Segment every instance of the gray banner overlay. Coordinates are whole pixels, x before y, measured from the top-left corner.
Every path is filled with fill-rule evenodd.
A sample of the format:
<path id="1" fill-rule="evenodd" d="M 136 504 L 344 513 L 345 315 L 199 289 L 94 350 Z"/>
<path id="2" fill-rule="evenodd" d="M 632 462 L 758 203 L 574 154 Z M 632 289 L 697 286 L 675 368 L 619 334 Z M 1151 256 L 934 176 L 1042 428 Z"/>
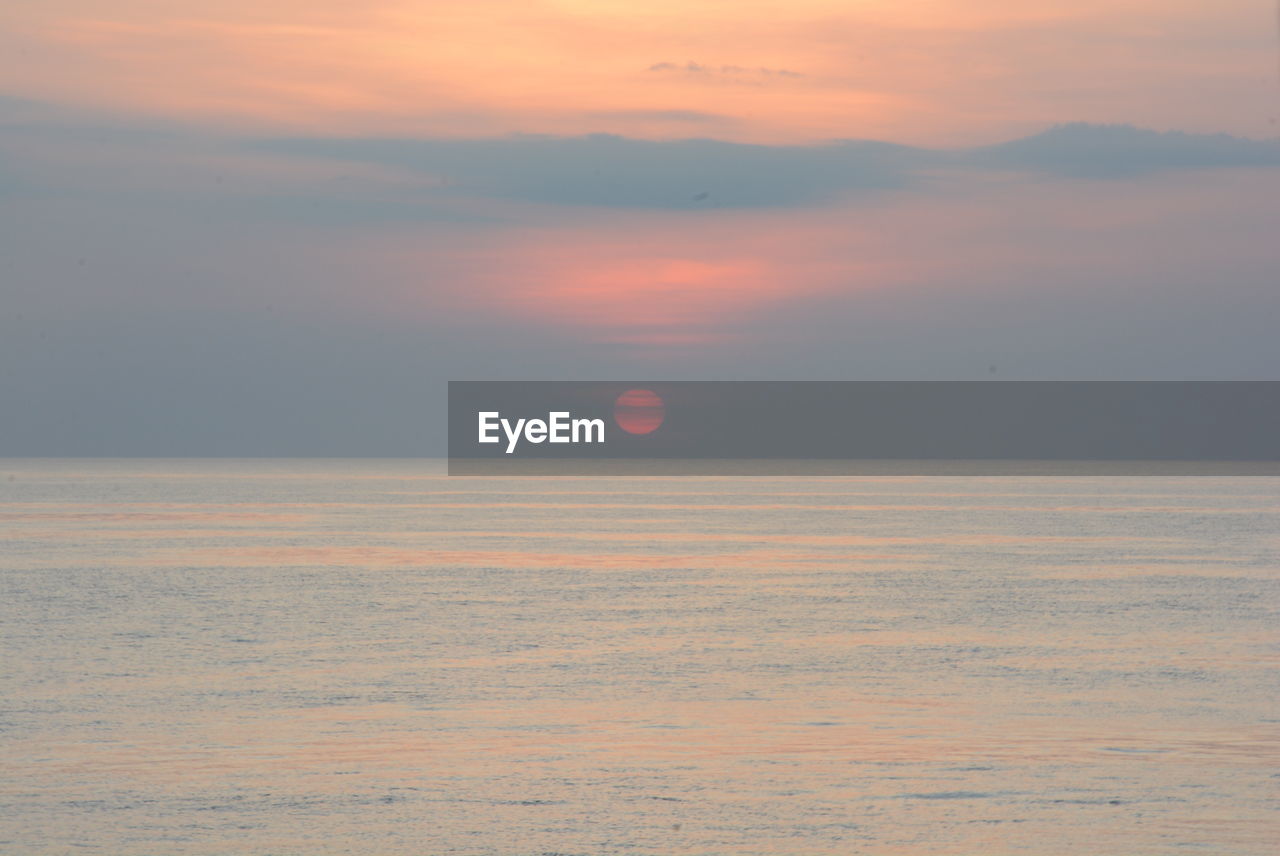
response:
<path id="1" fill-rule="evenodd" d="M 449 383 L 449 473 L 455 475 L 1280 475 L 1280 382 L 663 382 L 466 381 Z"/>

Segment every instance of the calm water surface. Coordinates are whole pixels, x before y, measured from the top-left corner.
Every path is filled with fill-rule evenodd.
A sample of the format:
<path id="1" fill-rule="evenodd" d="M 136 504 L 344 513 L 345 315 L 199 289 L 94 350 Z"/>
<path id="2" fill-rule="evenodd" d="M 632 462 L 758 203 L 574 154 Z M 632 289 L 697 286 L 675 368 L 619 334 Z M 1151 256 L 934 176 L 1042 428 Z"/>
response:
<path id="1" fill-rule="evenodd" d="M 582 854 L 1274 854 L 1280 837 L 1280 480 L 1266 478 L 894 479 L 448 479 L 423 461 L 66 461 L 0 460 L 0 852 L 7 854 Z"/>

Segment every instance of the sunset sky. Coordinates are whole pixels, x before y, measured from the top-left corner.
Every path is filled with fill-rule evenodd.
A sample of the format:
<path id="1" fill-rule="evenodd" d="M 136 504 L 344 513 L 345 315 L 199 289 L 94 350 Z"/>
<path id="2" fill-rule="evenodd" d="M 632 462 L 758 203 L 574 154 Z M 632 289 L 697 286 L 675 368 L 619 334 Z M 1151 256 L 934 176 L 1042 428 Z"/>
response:
<path id="1" fill-rule="evenodd" d="M 333 2 L 329 0 L 17 0 L 0 20 L 0 455 L 431 455 L 443 452 L 444 380 L 500 378 L 1091 379 L 1275 379 L 1280 363 L 1280 42 L 1276 4 L 1259 0 L 796 2 Z"/>

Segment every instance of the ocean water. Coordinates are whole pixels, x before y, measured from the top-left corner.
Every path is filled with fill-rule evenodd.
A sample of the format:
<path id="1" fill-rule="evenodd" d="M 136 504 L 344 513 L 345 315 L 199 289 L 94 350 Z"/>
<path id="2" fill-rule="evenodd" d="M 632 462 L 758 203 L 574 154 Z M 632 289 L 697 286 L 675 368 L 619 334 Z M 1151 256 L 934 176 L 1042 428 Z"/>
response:
<path id="1" fill-rule="evenodd" d="M 0 460 L 0 854 L 581 854 L 1275 854 L 1280 837 L 1280 480 L 1269 478 L 914 478 L 464 479 L 441 476 L 439 462 L 405 461 Z"/>

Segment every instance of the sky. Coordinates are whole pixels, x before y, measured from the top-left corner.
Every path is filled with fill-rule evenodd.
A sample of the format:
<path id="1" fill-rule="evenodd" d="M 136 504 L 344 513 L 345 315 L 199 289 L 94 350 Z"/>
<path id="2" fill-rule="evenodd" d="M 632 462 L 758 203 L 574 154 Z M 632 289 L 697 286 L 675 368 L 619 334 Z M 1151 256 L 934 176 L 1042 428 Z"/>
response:
<path id="1" fill-rule="evenodd" d="M 445 381 L 487 379 L 1276 379 L 1280 358 L 1280 6 L 1259 0 L 1079 0 L 1010 4 L 988 0 L 733 2 L 475 0 L 352 4 L 327 0 L 15 0 L 0 20 L 0 455 L 414 456 L 443 454 Z"/>

